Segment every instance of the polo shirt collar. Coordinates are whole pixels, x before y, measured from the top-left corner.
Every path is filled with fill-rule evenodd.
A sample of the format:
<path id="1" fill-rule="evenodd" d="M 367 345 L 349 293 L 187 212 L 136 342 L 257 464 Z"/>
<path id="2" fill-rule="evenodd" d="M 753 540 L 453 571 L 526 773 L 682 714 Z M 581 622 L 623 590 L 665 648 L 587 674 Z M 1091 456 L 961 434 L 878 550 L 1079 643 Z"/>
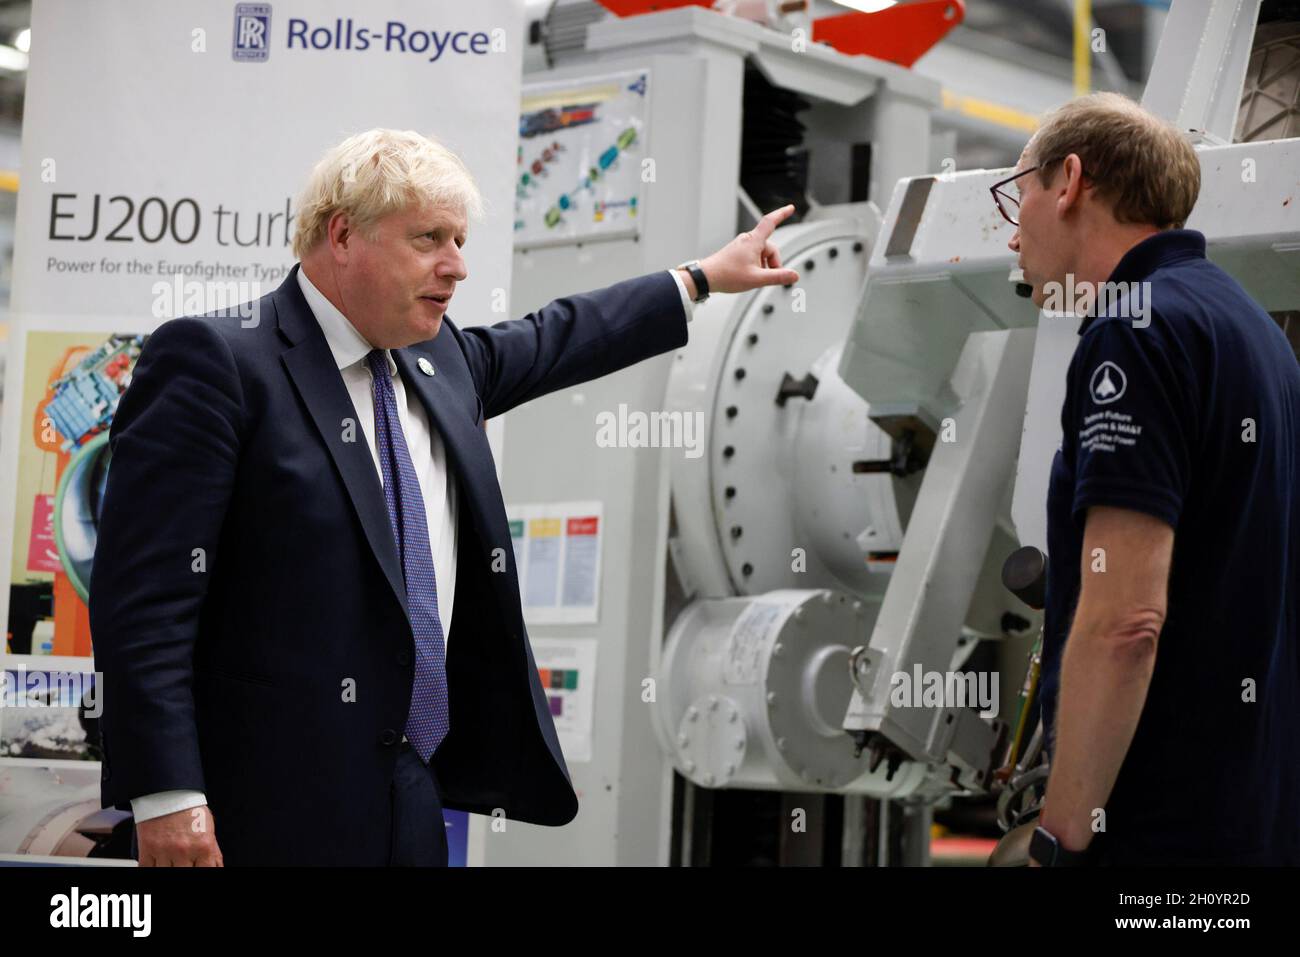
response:
<path id="1" fill-rule="evenodd" d="M 1206 239 L 1200 231 L 1186 229 L 1172 229 L 1158 232 L 1137 243 L 1124 254 L 1108 278 L 1107 283 L 1140 282 L 1159 269 L 1179 262 L 1206 258 Z M 1081 335 L 1096 317 L 1090 314 L 1082 322 L 1078 330 Z"/>

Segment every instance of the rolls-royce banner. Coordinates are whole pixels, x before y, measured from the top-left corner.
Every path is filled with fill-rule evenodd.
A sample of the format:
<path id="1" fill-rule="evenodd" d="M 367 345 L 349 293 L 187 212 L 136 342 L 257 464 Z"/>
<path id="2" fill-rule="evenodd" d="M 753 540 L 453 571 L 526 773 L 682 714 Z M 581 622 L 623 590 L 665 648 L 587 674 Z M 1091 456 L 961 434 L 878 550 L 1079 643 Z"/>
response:
<path id="1" fill-rule="evenodd" d="M 68 808 L 99 809 L 92 646 L 86 602 L 112 417 L 148 335 L 167 318 L 236 308 L 274 289 L 291 269 L 296 197 L 317 159 L 348 135 L 376 127 L 419 131 L 444 143 L 467 163 L 485 198 L 486 216 L 470 225 L 465 255 L 470 275 L 458 286 L 452 316 L 461 326 L 508 319 L 524 0 L 275 0 L 269 4 L 196 0 L 44 0 L 33 6 L 31 63 L 27 80 L 0 473 L 0 613 L 8 632 L 0 673 L 26 681 L 6 680 L 0 718 L 0 854 L 60 857 L 75 843 L 84 859 L 124 857 L 94 834 L 31 832 L 11 805 L 53 800 L 57 806 L 31 820 L 80 821 Z M 260 322 L 254 310 L 243 310 L 241 322 Z M 139 522 L 151 521 L 143 502 Z"/>
<path id="2" fill-rule="evenodd" d="M 463 324 L 492 319 L 493 290 L 508 284 L 517 129 L 501 118 L 518 113 L 522 0 L 379 0 L 278 0 L 274 3 L 48 0 L 34 6 L 32 62 L 27 88 L 12 305 L 19 317 L 69 313 L 130 317 L 145 331 L 167 312 L 190 313 L 200 292 L 216 300 L 230 292 L 273 289 L 292 264 L 293 199 L 320 153 L 352 132 L 382 126 L 430 133 L 461 155 L 477 178 L 490 207 L 486 220 L 473 226 L 470 277 L 458 288 L 456 319 Z"/>

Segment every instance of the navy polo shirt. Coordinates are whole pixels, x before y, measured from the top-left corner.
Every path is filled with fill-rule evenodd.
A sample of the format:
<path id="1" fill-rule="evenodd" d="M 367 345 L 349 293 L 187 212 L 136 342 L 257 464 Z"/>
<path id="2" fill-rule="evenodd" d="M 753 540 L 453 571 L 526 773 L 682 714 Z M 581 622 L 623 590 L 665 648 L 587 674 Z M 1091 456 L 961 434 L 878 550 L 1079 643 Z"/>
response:
<path id="1" fill-rule="evenodd" d="M 1085 520 L 1089 506 L 1115 506 L 1155 516 L 1175 529 L 1166 616 L 1145 707 L 1110 798 L 1098 850 L 1110 863 L 1300 863 L 1300 675 L 1296 596 L 1300 580 L 1300 365 L 1282 330 L 1229 275 L 1206 259 L 1204 235 L 1193 230 L 1170 230 L 1147 238 L 1125 253 L 1108 281 L 1137 284 L 1141 300 L 1111 299 L 1083 323 L 1068 373 L 1060 449 L 1054 459 L 1048 493 L 1048 580 L 1041 692 L 1049 748 L 1054 746 L 1060 664 L 1079 594 Z"/>

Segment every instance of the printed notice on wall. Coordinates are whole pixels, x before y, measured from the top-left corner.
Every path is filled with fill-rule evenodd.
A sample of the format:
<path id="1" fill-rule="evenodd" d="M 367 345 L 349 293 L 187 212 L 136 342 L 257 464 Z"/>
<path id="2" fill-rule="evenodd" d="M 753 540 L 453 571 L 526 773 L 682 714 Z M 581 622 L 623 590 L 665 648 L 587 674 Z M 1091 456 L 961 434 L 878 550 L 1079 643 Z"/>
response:
<path id="1" fill-rule="evenodd" d="M 531 642 L 541 682 L 555 726 L 565 761 L 590 761 L 592 757 L 594 690 L 596 659 L 596 639 L 566 639 L 532 638 Z"/>
<path id="2" fill-rule="evenodd" d="M 601 503 L 590 501 L 525 505 L 507 505 L 507 511 L 519 578 L 525 622 L 532 624 L 552 624 L 595 623 L 598 619 L 601 548 L 603 520 Z"/>
<path id="3" fill-rule="evenodd" d="M 575 85 L 572 80 L 526 85 L 522 96 L 517 153 L 514 248 L 637 236 L 643 219 L 647 162 L 645 121 L 650 77 L 644 69 L 586 79 Z"/>

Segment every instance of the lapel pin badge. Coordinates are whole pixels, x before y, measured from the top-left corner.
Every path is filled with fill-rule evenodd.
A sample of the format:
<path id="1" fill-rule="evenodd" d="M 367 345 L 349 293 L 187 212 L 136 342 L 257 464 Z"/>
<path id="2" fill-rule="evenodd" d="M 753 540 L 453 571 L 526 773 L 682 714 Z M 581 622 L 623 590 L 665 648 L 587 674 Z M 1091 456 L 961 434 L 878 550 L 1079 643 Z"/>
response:
<path id="1" fill-rule="evenodd" d="M 435 374 L 435 370 L 431 362 L 426 357 L 421 357 L 416 361 L 419 368 L 425 375 L 432 376 Z"/>

